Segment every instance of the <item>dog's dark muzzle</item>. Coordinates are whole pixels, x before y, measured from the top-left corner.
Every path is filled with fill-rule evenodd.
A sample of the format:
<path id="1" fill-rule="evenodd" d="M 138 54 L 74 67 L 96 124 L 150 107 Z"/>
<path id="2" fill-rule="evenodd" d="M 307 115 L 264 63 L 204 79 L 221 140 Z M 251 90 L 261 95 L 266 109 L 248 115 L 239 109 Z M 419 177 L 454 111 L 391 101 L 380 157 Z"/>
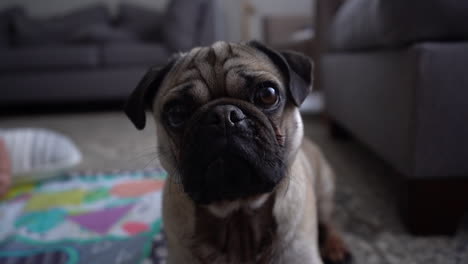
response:
<path id="1" fill-rule="evenodd" d="M 205 112 L 196 124 L 192 126 L 193 131 L 189 131 L 189 141 L 186 145 L 182 161 L 182 181 L 185 191 L 195 202 L 203 204 L 219 201 L 232 200 L 268 192 L 274 188 L 283 174 L 283 166 L 278 154 L 277 144 L 265 135 L 271 135 L 271 133 L 266 133 L 249 117 L 249 113 L 244 112 L 239 106 L 229 104 L 215 105 Z"/>
<path id="2" fill-rule="evenodd" d="M 226 132 L 236 128 L 246 128 L 247 123 L 245 114 L 243 113 L 241 109 L 236 106 L 232 105 L 217 105 L 208 113 L 205 116 L 202 120 L 203 125 L 206 126 L 206 129 L 211 129 L 216 131 L 220 131 L 226 130 Z"/>

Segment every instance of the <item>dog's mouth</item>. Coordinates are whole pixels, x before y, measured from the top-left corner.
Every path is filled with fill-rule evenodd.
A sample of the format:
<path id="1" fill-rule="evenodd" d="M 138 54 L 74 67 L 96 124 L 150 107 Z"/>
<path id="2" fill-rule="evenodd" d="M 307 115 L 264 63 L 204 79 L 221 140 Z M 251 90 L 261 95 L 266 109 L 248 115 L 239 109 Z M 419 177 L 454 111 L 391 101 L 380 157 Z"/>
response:
<path id="1" fill-rule="evenodd" d="M 224 152 L 210 162 L 201 170 L 201 174 L 197 175 L 191 174 L 186 176 L 194 180 L 184 180 L 184 189 L 189 196 L 198 204 L 208 204 L 223 201 L 231 201 L 250 197 L 265 193 L 270 192 L 274 189 L 276 183 L 271 181 L 266 177 L 260 176 L 258 170 L 253 166 L 252 162 L 229 152 Z"/>
<path id="2" fill-rule="evenodd" d="M 225 201 L 233 201 L 271 192 L 286 173 L 286 167 L 282 160 L 284 148 L 277 141 L 274 131 L 267 118 L 260 118 L 261 114 L 236 104 L 215 104 L 199 114 L 194 115 L 185 130 L 180 161 L 180 167 L 184 191 L 198 204 L 208 204 Z"/>

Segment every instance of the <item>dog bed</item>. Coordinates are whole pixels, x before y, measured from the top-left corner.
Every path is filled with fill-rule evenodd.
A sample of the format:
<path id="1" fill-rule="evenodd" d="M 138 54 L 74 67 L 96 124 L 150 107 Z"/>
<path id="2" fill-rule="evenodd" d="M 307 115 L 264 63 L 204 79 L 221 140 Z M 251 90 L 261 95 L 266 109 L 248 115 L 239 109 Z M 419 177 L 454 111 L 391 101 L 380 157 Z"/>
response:
<path id="1" fill-rule="evenodd" d="M 166 175 L 162 169 L 150 169 L 152 170 L 105 173 L 88 172 L 84 173 L 71 173 L 45 181 L 16 186 L 10 190 L 0 202 L 0 263 L 18 264 L 23 263 L 48 264 L 115 263 L 164 263 L 166 254 L 161 229 L 162 225 L 161 210 L 162 189 Z"/>

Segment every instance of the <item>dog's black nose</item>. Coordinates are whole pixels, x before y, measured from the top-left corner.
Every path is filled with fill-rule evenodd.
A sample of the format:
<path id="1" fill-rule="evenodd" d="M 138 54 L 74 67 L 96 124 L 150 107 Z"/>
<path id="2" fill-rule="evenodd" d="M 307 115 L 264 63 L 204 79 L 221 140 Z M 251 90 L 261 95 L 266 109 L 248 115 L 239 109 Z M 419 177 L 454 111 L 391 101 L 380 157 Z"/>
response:
<path id="1" fill-rule="evenodd" d="M 211 125 L 231 127 L 235 126 L 237 124 L 242 122 L 246 117 L 242 111 L 242 110 L 237 107 L 233 105 L 218 105 L 213 108 L 207 115 L 204 120 L 205 125 Z"/>

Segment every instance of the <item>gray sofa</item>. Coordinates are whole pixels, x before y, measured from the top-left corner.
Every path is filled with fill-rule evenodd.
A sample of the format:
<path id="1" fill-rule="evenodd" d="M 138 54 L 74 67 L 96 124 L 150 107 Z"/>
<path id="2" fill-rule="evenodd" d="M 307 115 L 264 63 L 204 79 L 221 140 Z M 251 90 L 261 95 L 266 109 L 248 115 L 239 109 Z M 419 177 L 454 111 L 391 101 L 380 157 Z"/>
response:
<path id="1" fill-rule="evenodd" d="M 96 5 L 51 18 L 32 18 L 20 6 L 0 10 L 0 107 L 21 107 L 32 104 L 65 104 L 75 102 L 79 103 L 111 101 L 123 101 L 149 66 L 164 64 L 172 53 L 187 50 L 194 46 L 209 44 L 222 38 L 219 27 L 223 24 L 217 16 L 218 0 L 171 0 L 165 10 L 157 11 L 126 3 L 120 4 L 117 15 L 111 15 L 105 5 Z"/>
<path id="2" fill-rule="evenodd" d="M 349 133 L 369 147 L 392 166 L 400 177 L 402 183 L 400 197 L 402 213 L 410 230 L 418 234 L 453 233 L 459 221 L 468 210 L 468 9 L 468 1 L 444 0 L 347 0 L 338 10 L 328 28 L 328 51 L 321 58 L 321 78 L 326 100 L 326 106 L 335 134 Z"/>

